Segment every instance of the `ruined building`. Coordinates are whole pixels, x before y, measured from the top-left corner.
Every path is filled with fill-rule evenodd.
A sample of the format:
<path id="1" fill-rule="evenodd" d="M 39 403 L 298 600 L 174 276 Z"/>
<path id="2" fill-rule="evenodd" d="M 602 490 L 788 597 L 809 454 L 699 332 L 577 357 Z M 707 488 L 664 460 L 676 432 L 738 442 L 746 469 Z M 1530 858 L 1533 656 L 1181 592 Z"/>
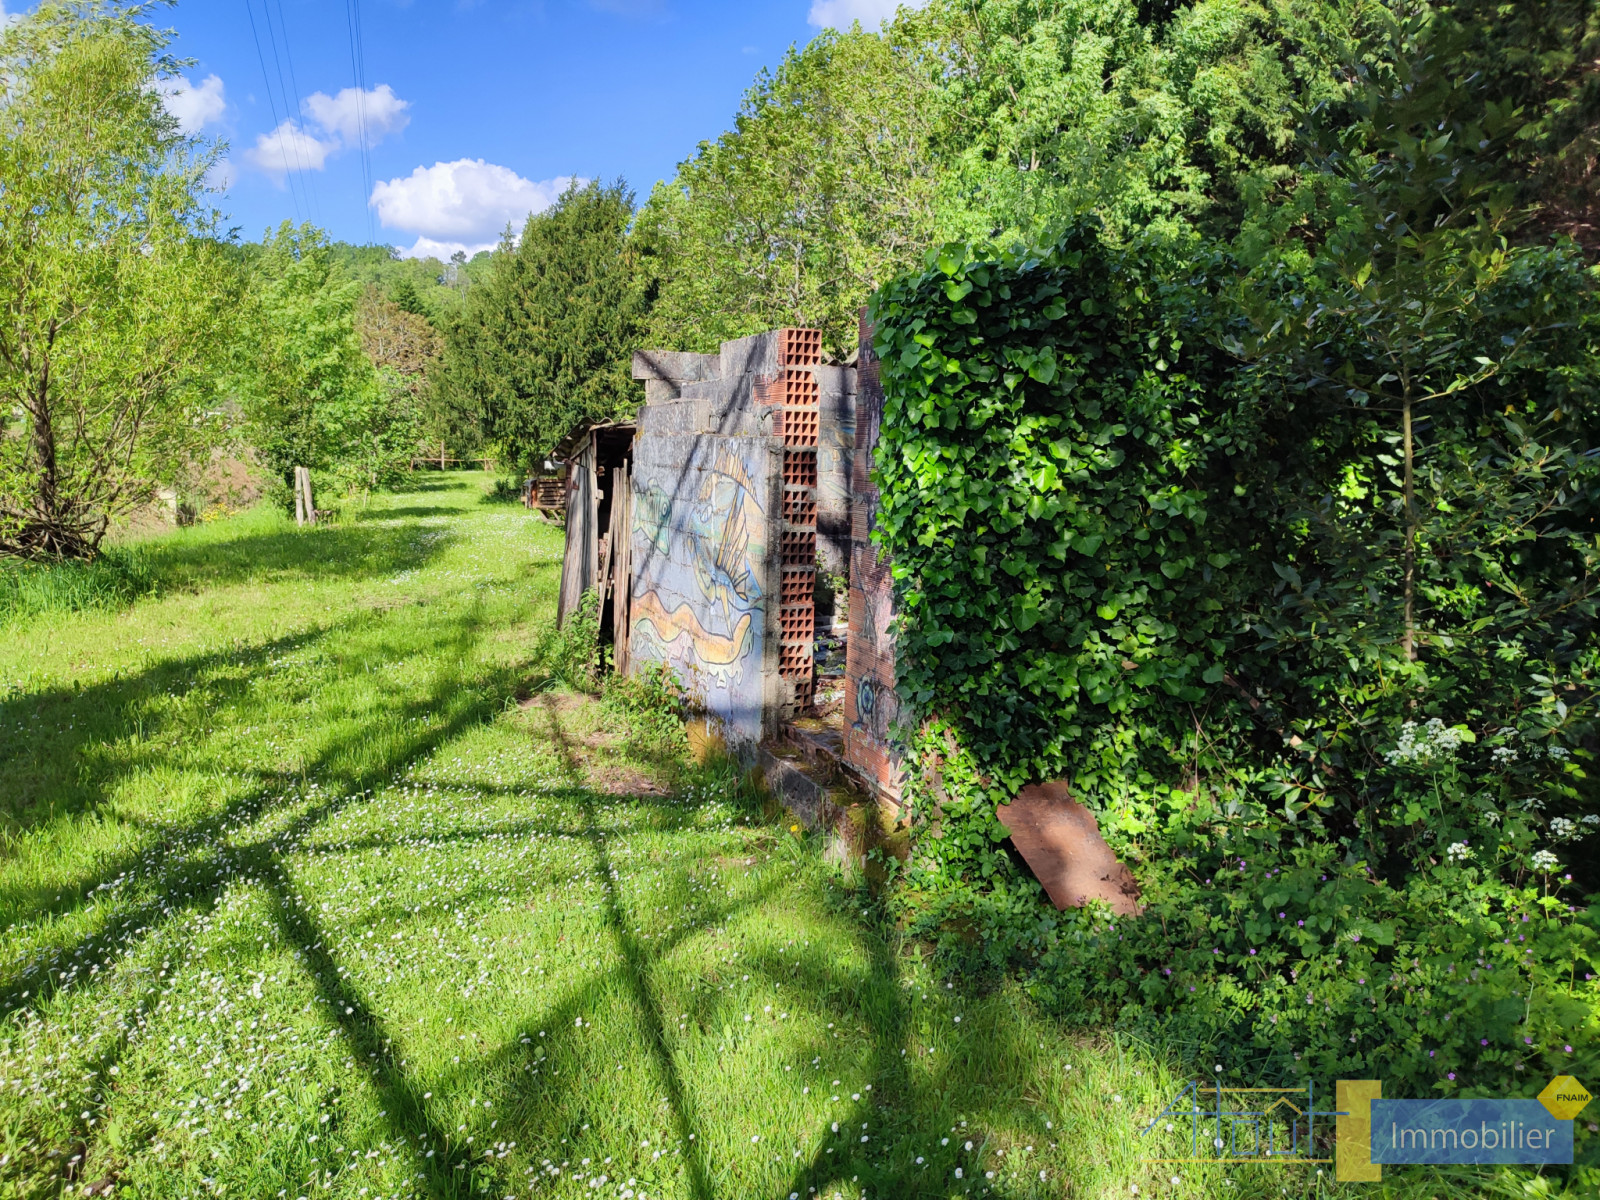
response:
<path id="1" fill-rule="evenodd" d="M 870 463 L 882 402 L 869 345 L 862 367 L 824 363 L 819 331 L 786 328 L 725 343 L 718 354 L 641 351 L 634 356 L 633 374 L 645 383 L 645 401 L 635 421 L 580 429 L 561 448 L 568 469 L 568 547 L 561 602 L 563 620 L 588 588 L 601 600 L 602 633 L 611 637 L 616 668 L 636 672 L 651 663 L 667 663 L 733 749 L 746 753 L 788 735 L 800 721 L 836 756 L 859 761 L 870 784 L 893 787 L 887 740 L 893 705 L 892 653 L 888 644 L 889 575 L 870 547 Z M 869 384 L 865 423 L 858 427 L 858 379 Z"/>

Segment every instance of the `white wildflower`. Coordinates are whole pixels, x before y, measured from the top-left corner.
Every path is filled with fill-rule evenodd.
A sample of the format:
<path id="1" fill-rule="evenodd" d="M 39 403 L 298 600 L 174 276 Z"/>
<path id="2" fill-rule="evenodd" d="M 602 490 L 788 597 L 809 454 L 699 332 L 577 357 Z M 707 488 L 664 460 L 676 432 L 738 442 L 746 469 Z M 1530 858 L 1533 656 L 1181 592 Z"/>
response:
<path id="1" fill-rule="evenodd" d="M 1404 722 L 1395 750 L 1386 752 L 1385 757 L 1391 764 L 1408 763 L 1426 765 L 1454 758 L 1462 743 L 1471 736 L 1464 726 L 1446 726 L 1442 719 L 1435 717 L 1419 727 L 1415 721 Z"/>

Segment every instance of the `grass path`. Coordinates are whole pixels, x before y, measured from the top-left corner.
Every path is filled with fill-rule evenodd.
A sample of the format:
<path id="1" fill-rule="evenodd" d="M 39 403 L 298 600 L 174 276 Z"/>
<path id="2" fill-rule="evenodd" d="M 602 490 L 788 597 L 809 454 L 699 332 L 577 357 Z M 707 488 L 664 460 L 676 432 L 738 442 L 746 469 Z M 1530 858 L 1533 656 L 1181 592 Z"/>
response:
<path id="1" fill-rule="evenodd" d="M 148 1197 L 911 1197 L 1281 1196 L 1323 1194 L 1316 1178 L 1279 1170 L 1170 1168 L 1138 1159 L 1174 1145 L 1132 1136 L 1181 1086 L 1154 1057 L 1068 1037 L 1013 994 L 967 995 L 877 925 L 873 908 L 782 822 L 763 819 L 733 775 L 665 761 L 616 712 L 585 698 L 538 687 L 537 645 L 553 616 L 560 534 L 517 510 L 484 502 L 484 477 L 458 474 L 380 501 L 331 528 L 303 532 L 262 511 L 160 539 L 147 548 L 161 590 L 121 613 L 65 616 L 12 632 L 0 655 L 0 1198 L 106 1194 Z"/>

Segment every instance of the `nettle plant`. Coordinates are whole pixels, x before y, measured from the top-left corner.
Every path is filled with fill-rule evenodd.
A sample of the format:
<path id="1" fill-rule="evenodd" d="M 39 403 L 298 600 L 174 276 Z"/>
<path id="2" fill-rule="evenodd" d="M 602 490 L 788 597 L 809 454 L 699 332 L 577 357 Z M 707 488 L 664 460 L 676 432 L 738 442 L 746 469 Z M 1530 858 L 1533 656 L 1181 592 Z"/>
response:
<path id="1" fill-rule="evenodd" d="M 1426 419 L 1413 417 L 1405 456 L 1397 414 L 1298 370 L 1303 361 L 1258 336 L 1236 292 L 1245 267 L 1192 241 L 1110 245 L 1085 221 L 1045 252 L 996 254 L 947 245 L 930 256 L 924 272 L 883 288 L 871 306 L 887 401 L 876 468 L 883 499 L 878 536 L 896 571 L 900 692 L 923 724 L 907 737 L 922 834 L 899 893 L 914 923 L 969 965 L 1023 966 L 1039 995 L 1068 1011 L 1232 1049 L 1240 1074 L 1371 1071 L 1414 1090 L 1496 1089 L 1595 1066 L 1600 938 L 1588 903 L 1597 809 L 1587 770 L 1595 728 L 1596 463 L 1588 456 L 1596 374 L 1588 274 L 1561 248 L 1512 250 L 1451 316 L 1457 354 L 1470 365 L 1463 384 L 1429 387 Z M 1008 846 L 994 807 L 1040 779 L 1066 779 L 1140 878 L 1148 911 L 1137 921 L 1053 909 Z M 1279 266 L 1267 290 L 1320 304 L 1339 279 Z M 1360 324 L 1330 322 L 1321 352 L 1366 369 Z"/>

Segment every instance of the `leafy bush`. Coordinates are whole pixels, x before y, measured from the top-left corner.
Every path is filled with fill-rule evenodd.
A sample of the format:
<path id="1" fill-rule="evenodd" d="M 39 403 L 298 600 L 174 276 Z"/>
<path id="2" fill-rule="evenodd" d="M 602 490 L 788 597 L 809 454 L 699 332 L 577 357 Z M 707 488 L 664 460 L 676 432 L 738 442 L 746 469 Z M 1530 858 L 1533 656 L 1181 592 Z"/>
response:
<path id="1" fill-rule="evenodd" d="M 652 663 L 629 675 L 614 674 L 607 676 L 603 690 L 603 699 L 606 707 L 624 719 L 633 735 L 637 748 L 650 756 L 679 758 L 688 747 L 683 720 L 686 714 L 686 697 L 682 687 L 666 663 Z"/>
<path id="2" fill-rule="evenodd" d="M 0 624 L 14 625 L 45 615 L 121 608 L 154 590 L 154 577 L 147 560 L 135 550 L 115 548 L 90 561 L 69 561 L 45 566 L 13 561 L 0 568 Z"/>
<path id="3" fill-rule="evenodd" d="M 1049 253 L 982 256 L 952 245 L 931 256 L 926 272 L 881 290 L 873 305 L 886 399 L 878 461 L 881 545 L 895 563 L 900 689 L 927 721 L 909 740 L 922 836 L 899 893 L 912 921 L 970 969 L 1022 965 L 1039 994 L 1065 1011 L 1230 1049 L 1241 1074 L 1331 1077 L 1378 1064 L 1400 1093 L 1527 1091 L 1556 1070 L 1596 1073 L 1600 960 L 1591 847 L 1600 817 L 1588 775 L 1597 689 L 1595 503 L 1596 332 L 1589 275 L 1563 249 L 1510 250 L 1451 317 L 1449 353 L 1496 366 L 1435 390 L 1405 452 L 1393 413 L 1357 385 L 1381 375 L 1359 322 L 1322 329 L 1324 358 L 1354 367 L 1331 384 L 1261 339 L 1231 298 L 1244 267 L 1196 243 L 1104 244 L 1093 224 L 1077 224 Z M 1149 911 L 1140 921 L 1053 911 L 1007 845 L 993 806 L 1042 778 L 1066 778 L 1144 885 Z M 1334 299 L 1338 282 L 1279 263 L 1273 286 L 1312 305 Z M 1416 502 L 1402 499 L 1408 461 Z"/>
<path id="4" fill-rule="evenodd" d="M 560 682 L 575 690 L 593 694 L 599 690 L 606 665 L 607 651 L 600 643 L 600 599 L 597 591 L 591 588 L 584 592 L 576 609 L 569 614 L 566 624 L 562 628 L 548 627 L 535 650 L 532 658 L 551 681 Z"/>

